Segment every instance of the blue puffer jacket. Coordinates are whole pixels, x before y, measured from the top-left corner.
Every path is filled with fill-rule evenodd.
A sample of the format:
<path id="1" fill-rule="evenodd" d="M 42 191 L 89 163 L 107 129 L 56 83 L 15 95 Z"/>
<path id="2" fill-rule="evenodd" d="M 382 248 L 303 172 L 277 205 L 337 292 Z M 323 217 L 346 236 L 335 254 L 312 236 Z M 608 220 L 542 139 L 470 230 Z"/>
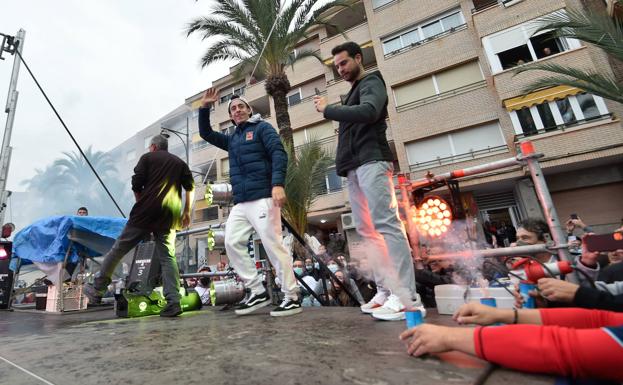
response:
<path id="1" fill-rule="evenodd" d="M 202 138 L 212 144 L 228 152 L 229 156 L 230 180 L 233 189 L 234 203 L 251 201 L 272 196 L 272 186 L 284 186 L 287 168 L 287 155 L 277 132 L 268 122 L 261 120 L 260 115 L 254 115 L 247 121 L 237 126 L 235 132 L 229 135 L 213 131 L 210 125 L 209 114 L 209 108 L 199 108 L 199 131 Z"/>

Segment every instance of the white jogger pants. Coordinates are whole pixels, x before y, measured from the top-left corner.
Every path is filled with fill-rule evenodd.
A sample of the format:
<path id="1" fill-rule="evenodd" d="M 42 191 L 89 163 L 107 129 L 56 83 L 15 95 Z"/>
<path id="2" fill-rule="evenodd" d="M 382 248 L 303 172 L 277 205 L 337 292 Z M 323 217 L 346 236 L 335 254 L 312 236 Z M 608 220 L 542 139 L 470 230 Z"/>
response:
<path id="1" fill-rule="evenodd" d="M 227 221 L 225 231 L 225 247 L 230 263 L 247 286 L 254 293 L 262 293 L 264 289 L 261 282 L 262 278 L 257 272 L 254 260 L 250 257 L 247 247 L 248 241 L 254 229 L 259 236 L 270 261 L 275 268 L 279 280 L 282 284 L 282 292 L 289 298 L 298 298 L 298 288 L 294 274 L 291 259 L 282 243 L 281 219 L 280 208 L 273 205 L 272 198 L 263 198 L 254 201 L 239 203 L 232 208 Z"/>

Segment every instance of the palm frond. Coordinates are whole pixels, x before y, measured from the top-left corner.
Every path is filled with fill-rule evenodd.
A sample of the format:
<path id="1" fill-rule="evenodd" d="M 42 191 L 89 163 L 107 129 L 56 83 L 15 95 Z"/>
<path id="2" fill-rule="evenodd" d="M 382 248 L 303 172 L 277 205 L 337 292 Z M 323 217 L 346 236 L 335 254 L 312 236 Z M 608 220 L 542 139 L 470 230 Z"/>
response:
<path id="1" fill-rule="evenodd" d="M 296 52 L 296 55 L 293 54 L 289 55 L 288 59 L 286 60 L 285 64 L 291 66 L 293 70 L 294 68 L 294 64 L 299 61 L 305 58 L 312 57 L 316 59 L 320 62 L 322 63 L 322 58 L 320 55 L 319 51 L 305 50 L 301 50 Z"/>
<path id="2" fill-rule="evenodd" d="M 623 87 L 611 76 L 606 75 L 590 71 L 589 72 L 579 69 L 571 68 L 555 64 L 546 63 L 544 64 L 534 63 L 517 70 L 517 74 L 527 71 L 538 70 L 545 71 L 549 73 L 555 73 L 556 75 L 549 76 L 536 80 L 524 89 L 523 92 L 528 93 L 543 88 L 565 85 L 576 87 L 598 96 L 608 99 L 623 103 Z"/>
<path id="3" fill-rule="evenodd" d="M 288 199 L 283 211 L 285 217 L 295 228 L 300 233 L 304 233 L 307 229 L 307 213 L 315 200 L 321 192 L 318 187 L 318 183 L 324 183 L 324 179 L 328 168 L 333 162 L 333 157 L 323 149 L 322 144 L 318 141 L 312 140 L 298 147 L 295 154 L 290 145 L 285 145 L 287 151 L 289 155 L 288 170 L 286 180 L 286 194 Z"/>

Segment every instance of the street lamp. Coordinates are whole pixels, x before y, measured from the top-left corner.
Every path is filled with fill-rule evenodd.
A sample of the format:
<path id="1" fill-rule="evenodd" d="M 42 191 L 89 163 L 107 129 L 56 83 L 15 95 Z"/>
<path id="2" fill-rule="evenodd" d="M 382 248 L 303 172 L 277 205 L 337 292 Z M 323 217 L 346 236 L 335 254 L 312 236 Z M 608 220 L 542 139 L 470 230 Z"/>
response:
<path id="1" fill-rule="evenodd" d="M 184 146 L 186 157 L 186 162 L 190 168 L 190 159 L 189 144 L 190 140 L 189 136 L 188 123 L 187 125 L 185 133 L 165 127 L 165 126 L 161 125 L 161 130 L 160 134 L 168 139 L 171 136 L 167 132 L 173 133 L 175 135 L 179 138 Z M 182 136 L 183 134 L 186 138 L 186 141 Z"/>

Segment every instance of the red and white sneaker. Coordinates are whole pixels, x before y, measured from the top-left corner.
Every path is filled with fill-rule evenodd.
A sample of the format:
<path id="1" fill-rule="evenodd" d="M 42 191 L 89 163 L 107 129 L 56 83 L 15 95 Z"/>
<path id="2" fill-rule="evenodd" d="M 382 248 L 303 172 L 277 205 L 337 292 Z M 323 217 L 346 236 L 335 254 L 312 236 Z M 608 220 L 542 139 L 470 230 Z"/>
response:
<path id="1" fill-rule="evenodd" d="M 375 309 L 382 307 L 382 306 L 386 301 L 388 296 L 386 292 L 378 291 L 374 297 L 367 303 L 364 304 L 360 306 L 361 311 L 364 313 L 368 314 L 372 313 Z"/>

